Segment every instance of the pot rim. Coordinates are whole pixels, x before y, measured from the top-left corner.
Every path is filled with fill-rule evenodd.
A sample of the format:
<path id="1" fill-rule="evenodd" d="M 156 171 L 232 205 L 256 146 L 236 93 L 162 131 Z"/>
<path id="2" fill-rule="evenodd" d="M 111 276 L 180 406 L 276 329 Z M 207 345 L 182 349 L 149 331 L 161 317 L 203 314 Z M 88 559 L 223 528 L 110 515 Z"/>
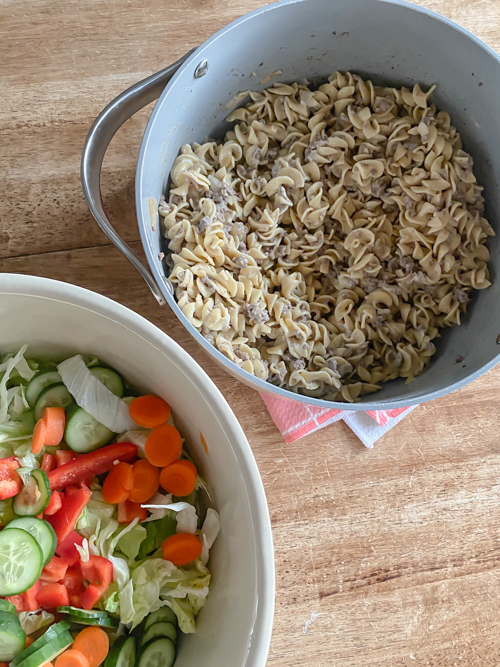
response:
<path id="1" fill-rule="evenodd" d="M 125 306 L 98 293 L 62 281 L 22 274 L 0 274 L 0 294 L 24 295 L 62 302 L 88 310 L 127 328 L 155 347 L 160 354 L 167 355 L 178 366 L 185 369 L 185 374 L 196 378 L 196 382 L 201 388 L 214 417 L 229 435 L 234 452 L 244 479 L 249 511 L 254 532 L 256 572 L 256 604 L 252 626 L 249 630 L 250 639 L 245 664 L 249 667 L 262 667 L 266 662 L 270 645 L 273 623 L 275 599 L 275 570 L 272 531 L 268 506 L 262 481 L 254 455 L 242 428 L 223 395 L 207 374 L 183 348 L 154 324 Z"/>
<path id="2" fill-rule="evenodd" d="M 151 114 L 144 133 L 138 159 L 135 182 L 136 200 L 136 209 L 140 236 L 148 264 L 160 289 L 168 304 L 183 325 L 202 348 L 246 384 L 251 384 L 261 393 L 276 395 L 286 399 L 298 401 L 324 409 L 356 411 L 374 411 L 398 409 L 427 402 L 458 390 L 481 376 L 500 362 L 500 352 L 483 366 L 444 388 L 425 393 L 422 397 L 410 399 L 393 399 L 382 402 L 373 400 L 351 403 L 325 400 L 302 395 L 283 388 L 272 385 L 268 382 L 260 379 L 239 367 L 208 342 L 184 316 L 167 284 L 167 278 L 161 270 L 162 265 L 150 243 L 146 230 L 150 222 L 144 219 L 142 212 L 142 203 L 144 199 L 143 176 L 146 152 L 152 129 L 175 84 L 187 69 L 194 69 L 204 56 L 204 51 L 228 33 L 251 19 L 284 6 L 307 2 L 313 0 L 280 0 L 246 14 L 227 25 L 211 36 L 192 53 L 179 68 L 162 92 Z M 375 3 L 397 5 L 406 9 L 424 14 L 445 24 L 467 37 L 478 45 L 500 65 L 500 56 L 488 45 L 471 32 L 453 21 L 429 9 L 409 3 L 404 0 L 371 0 Z"/>

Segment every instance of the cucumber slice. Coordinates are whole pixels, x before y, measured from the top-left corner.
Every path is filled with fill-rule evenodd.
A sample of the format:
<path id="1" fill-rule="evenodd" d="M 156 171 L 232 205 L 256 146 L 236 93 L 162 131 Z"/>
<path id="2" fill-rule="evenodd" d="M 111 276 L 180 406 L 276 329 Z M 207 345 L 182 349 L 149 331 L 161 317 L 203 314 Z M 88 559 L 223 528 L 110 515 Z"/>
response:
<path id="1" fill-rule="evenodd" d="M 33 536 L 35 540 L 41 549 L 44 561 L 44 566 L 51 560 L 55 552 L 57 544 L 57 536 L 52 526 L 46 521 L 30 516 L 27 516 L 15 519 L 9 523 L 5 530 L 16 528 L 26 531 Z"/>
<path id="2" fill-rule="evenodd" d="M 46 473 L 39 469 L 19 468 L 17 471 L 23 481 L 23 486 L 21 490 L 14 498 L 12 507 L 17 516 L 36 516 L 42 513 L 49 503 L 51 496 L 50 484 Z"/>
<path id="3" fill-rule="evenodd" d="M 59 374 L 56 370 L 51 369 L 47 371 L 45 370 L 39 372 L 31 379 L 26 388 L 25 395 L 27 401 L 30 407 L 34 408 L 36 402 L 41 392 L 47 387 L 51 385 L 61 383 L 62 380 Z"/>
<path id="4" fill-rule="evenodd" d="M 113 369 L 101 366 L 95 366 L 89 368 L 90 373 L 106 386 L 112 393 L 121 398 L 124 394 L 124 384 L 121 376 L 115 371 Z"/>
<path id="5" fill-rule="evenodd" d="M 23 660 L 31 655 L 47 644 L 50 641 L 56 638 L 60 635 L 67 632 L 70 626 L 67 622 L 61 621 L 51 626 L 45 630 L 44 634 L 37 639 L 28 647 L 23 650 L 24 651 L 15 657 L 10 663 L 10 667 L 17 667 Z"/>
<path id="6" fill-rule="evenodd" d="M 164 606 L 152 613 L 147 616 L 144 627 L 144 630 L 147 630 L 152 624 L 160 622 L 166 622 L 174 624 L 176 626 L 178 625 L 178 621 L 177 617 L 171 608 L 167 606 Z"/>
<path id="7" fill-rule="evenodd" d="M 4 527 L 12 520 L 16 517 L 16 516 L 12 508 L 12 497 L 4 500 L 0 500 L 0 528 Z"/>
<path id="8" fill-rule="evenodd" d="M 108 443 L 115 435 L 112 431 L 102 424 L 99 423 L 94 417 L 78 406 L 76 406 L 69 411 L 66 421 L 65 436 L 65 441 L 72 450 L 81 453 L 88 453 Z"/>
<path id="9" fill-rule="evenodd" d="M 0 531 L 0 596 L 10 596 L 23 593 L 34 585 L 39 577 L 43 568 L 43 554 L 36 541 L 27 531 L 16 528 Z"/>
<path id="10" fill-rule="evenodd" d="M 157 622 L 150 625 L 143 635 L 140 642 L 140 646 L 143 647 L 154 639 L 161 637 L 166 637 L 172 641 L 175 645 L 177 638 L 177 631 L 174 625 L 168 622 Z"/>
<path id="11" fill-rule="evenodd" d="M 137 667 L 172 667 L 175 661 L 176 654 L 173 642 L 167 638 L 163 638 L 153 641 L 147 645 L 140 655 L 137 663 Z"/>
<path id="12" fill-rule="evenodd" d="M 73 400 L 70 393 L 62 382 L 58 382 L 49 385 L 42 390 L 36 400 L 34 408 L 34 417 L 36 421 L 41 418 L 46 407 L 61 407 L 66 408 Z"/>
<path id="13" fill-rule="evenodd" d="M 75 616 L 71 614 L 67 615 L 67 620 L 72 623 L 80 625 L 96 625 L 105 628 L 117 629 L 119 623 L 118 619 L 113 618 L 109 616 L 107 618 L 101 617 L 87 618 L 83 618 L 80 616 Z"/>
<path id="14" fill-rule="evenodd" d="M 29 655 L 21 659 L 17 664 L 18 667 L 40 667 L 47 662 L 51 662 L 61 653 L 65 650 L 73 643 L 73 639 L 69 631 L 65 631 L 48 641 L 43 645 Z M 23 656 L 24 652 L 18 657 L 20 658 Z"/>
<path id="15" fill-rule="evenodd" d="M 16 609 L 15 605 L 7 600 L 1 599 L 0 600 L 0 611 L 16 614 Z"/>
<path id="16" fill-rule="evenodd" d="M 56 609 L 59 613 L 69 614 L 75 617 L 81 618 L 85 620 L 89 618 L 108 618 L 109 616 L 107 612 L 93 609 L 89 610 L 78 608 L 71 606 L 61 606 Z"/>
<path id="17" fill-rule="evenodd" d="M 133 637 L 129 636 L 124 636 L 118 638 L 113 644 L 107 657 L 104 663 L 104 667 L 134 667 L 135 663 L 136 652 L 135 641 Z"/>
<path id="18" fill-rule="evenodd" d="M 16 615 L 5 611 L 0 611 L 0 661 L 4 662 L 8 662 L 21 652 L 25 646 L 26 636 Z"/>

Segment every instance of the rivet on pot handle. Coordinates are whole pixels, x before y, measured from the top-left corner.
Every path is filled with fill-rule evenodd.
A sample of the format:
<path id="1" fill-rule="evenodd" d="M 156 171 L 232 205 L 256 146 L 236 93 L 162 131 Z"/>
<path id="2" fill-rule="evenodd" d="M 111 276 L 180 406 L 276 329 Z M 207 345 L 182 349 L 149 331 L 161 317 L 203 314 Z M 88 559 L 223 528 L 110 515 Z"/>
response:
<path id="1" fill-rule="evenodd" d="M 92 215 L 106 235 L 134 266 L 140 272 L 160 305 L 164 305 L 166 302 L 150 270 L 115 230 L 103 209 L 100 185 L 101 168 L 105 153 L 113 136 L 125 121 L 145 106 L 159 97 L 166 85 L 180 66 L 192 53 L 194 49 L 166 68 L 135 84 L 116 97 L 100 114 L 93 124 L 86 138 L 81 161 L 81 181 L 84 195 Z"/>

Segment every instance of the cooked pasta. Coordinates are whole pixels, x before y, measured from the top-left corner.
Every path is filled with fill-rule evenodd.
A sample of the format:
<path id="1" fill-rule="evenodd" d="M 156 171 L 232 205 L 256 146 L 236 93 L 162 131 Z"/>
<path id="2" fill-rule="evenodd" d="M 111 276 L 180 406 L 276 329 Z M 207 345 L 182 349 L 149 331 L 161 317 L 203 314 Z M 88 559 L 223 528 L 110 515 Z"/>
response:
<path id="1" fill-rule="evenodd" d="M 484 216 L 484 198 L 473 172 L 473 163 L 448 115 L 429 102 L 434 86 L 425 93 L 417 83 L 412 90 L 378 87 L 354 74 L 337 72 L 316 90 L 302 84 L 277 84 L 261 92 L 249 93 L 251 102 L 228 115 L 234 124 L 223 141 L 183 146 L 173 166 L 168 196 L 159 203 L 169 249 L 170 276 L 181 311 L 206 339 L 238 366 L 259 378 L 308 396 L 352 402 L 380 388 L 382 383 L 400 376 L 410 381 L 425 369 L 435 351 L 434 341 L 442 327 L 459 325 L 473 289 L 489 287 L 487 237 L 495 234 Z"/>

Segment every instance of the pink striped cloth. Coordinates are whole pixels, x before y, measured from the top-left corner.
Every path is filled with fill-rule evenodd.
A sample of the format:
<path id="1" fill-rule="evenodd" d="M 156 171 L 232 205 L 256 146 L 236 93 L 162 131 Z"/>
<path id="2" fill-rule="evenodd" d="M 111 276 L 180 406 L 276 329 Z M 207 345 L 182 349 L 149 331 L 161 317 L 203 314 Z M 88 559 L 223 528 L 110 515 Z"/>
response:
<path id="1" fill-rule="evenodd" d="M 381 411 L 354 412 L 345 410 L 322 408 L 285 398 L 278 397 L 271 394 L 260 394 L 273 420 L 286 442 L 290 443 L 337 421 L 342 420 L 350 427 L 367 448 L 372 448 L 375 442 L 399 422 L 417 406 Z"/>

